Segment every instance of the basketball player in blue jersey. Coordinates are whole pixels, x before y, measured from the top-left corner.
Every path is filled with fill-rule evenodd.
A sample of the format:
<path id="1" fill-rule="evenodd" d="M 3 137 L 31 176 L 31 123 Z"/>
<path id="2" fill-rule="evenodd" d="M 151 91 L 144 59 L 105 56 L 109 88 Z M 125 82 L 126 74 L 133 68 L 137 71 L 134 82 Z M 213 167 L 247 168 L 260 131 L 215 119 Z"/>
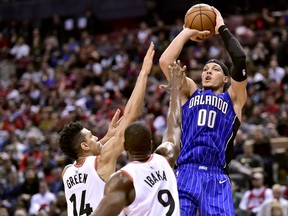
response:
<path id="1" fill-rule="evenodd" d="M 233 140 L 240 125 L 242 108 L 245 104 L 247 96 L 246 89 L 247 82 L 246 61 L 246 56 L 239 42 L 231 33 L 225 25 L 222 16 L 218 10 L 212 7 L 216 15 L 216 20 L 215 33 L 220 35 L 231 58 L 233 64 L 233 68 L 231 74 L 225 64 L 218 60 L 214 59 L 208 61 L 204 66 L 202 74 L 202 89 L 197 88 L 196 83 L 191 79 L 187 77 L 181 89 L 182 117 L 182 145 L 177 163 L 178 167 L 176 171 L 177 183 L 179 192 L 181 216 L 194 216 L 198 209 L 201 216 L 222 215 L 230 216 L 235 215 L 234 211 L 231 188 L 229 179 L 225 171 L 233 156 Z M 174 39 L 161 56 L 159 61 L 161 68 L 169 82 L 170 79 L 168 66 L 172 64 L 179 56 L 186 42 L 190 39 L 197 42 L 201 42 L 201 38 L 206 31 L 200 32 L 194 29 L 184 28 Z M 231 75 L 231 84 L 225 92 L 225 86 L 229 80 Z"/>

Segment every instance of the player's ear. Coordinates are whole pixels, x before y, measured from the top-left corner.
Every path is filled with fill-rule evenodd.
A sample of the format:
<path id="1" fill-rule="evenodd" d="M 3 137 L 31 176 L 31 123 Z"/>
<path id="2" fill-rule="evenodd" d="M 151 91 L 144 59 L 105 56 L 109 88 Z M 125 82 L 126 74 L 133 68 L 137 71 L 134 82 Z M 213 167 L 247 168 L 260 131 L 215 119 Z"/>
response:
<path id="1" fill-rule="evenodd" d="M 229 77 L 228 76 L 224 76 L 223 81 L 226 83 L 230 82 L 229 81 Z"/>
<path id="2" fill-rule="evenodd" d="M 85 142 L 81 142 L 81 144 L 80 145 L 83 150 L 89 150 L 89 145 Z"/>

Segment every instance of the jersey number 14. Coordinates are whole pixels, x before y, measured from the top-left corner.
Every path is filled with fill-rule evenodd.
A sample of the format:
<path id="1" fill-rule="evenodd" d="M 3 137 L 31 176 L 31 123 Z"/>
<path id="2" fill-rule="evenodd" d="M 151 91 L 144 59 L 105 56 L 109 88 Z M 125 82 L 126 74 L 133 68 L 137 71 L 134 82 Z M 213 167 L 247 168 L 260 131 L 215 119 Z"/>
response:
<path id="1" fill-rule="evenodd" d="M 71 195 L 70 200 L 73 204 L 73 215 L 76 216 L 86 215 L 84 214 L 88 215 L 87 216 L 91 214 L 93 211 L 93 210 L 89 203 L 85 203 L 86 190 L 83 190 L 82 193 L 81 198 L 80 209 L 79 214 L 78 214 L 76 206 L 77 206 L 76 203 L 76 195 L 74 194 Z"/>

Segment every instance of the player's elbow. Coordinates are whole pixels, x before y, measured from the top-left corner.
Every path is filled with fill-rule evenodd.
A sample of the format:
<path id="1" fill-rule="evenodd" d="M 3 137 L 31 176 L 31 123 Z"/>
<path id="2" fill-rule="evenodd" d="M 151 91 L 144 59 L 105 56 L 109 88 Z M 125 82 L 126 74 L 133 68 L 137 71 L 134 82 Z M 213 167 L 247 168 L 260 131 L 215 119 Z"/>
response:
<path id="1" fill-rule="evenodd" d="M 162 70 L 166 68 L 167 67 L 168 69 L 168 62 L 166 58 L 164 57 L 166 56 L 161 55 L 160 60 L 159 58 L 159 63 L 160 67 Z"/>
<path id="2" fill-rule="evenodd" d="M 170 61 L 165 57 L 166 56 L 162 54 L 159 60 L 159 65 L 162 71 L 166 77 L 168 81 L 170 79 L 168 67 L 170 65 Z"/>

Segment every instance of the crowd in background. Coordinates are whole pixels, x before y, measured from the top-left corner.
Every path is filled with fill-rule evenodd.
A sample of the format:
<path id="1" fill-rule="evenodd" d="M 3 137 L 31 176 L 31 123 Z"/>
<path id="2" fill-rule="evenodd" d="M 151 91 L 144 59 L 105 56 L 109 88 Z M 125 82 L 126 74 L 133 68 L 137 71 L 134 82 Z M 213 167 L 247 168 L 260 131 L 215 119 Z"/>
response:
<path id="1" fill-rule="evenodd" d="M 10 215 L 65 215 L 66 207 L 61 172 L 65 165 L 71 161 L 60 150 L 58 144 L 58 133 L 67 122 L 80 121 L 96 135 L 100 138 L 105 135 L 110 121 L 117 108 L 124 110 L 124 106 L 134 86 L 144 55 L 151 40 L 155 45 L 155 63 L 149 78 L 142 118 L 152 129 L 155 147 L 161 142 L 162 134 L 167 125 L 165 121 L 170 96 L 158 86 L 167 83 L 158 65 L 158 59 L 169 43 L 183 27 L 182 18 L 172 23 L 165 23 L 160 19 L 141 21 L 136 28 L 116 28 L 110 31 L 101 32 L 101 23 L 94 17 L 92 12 L 87 10 L 87 16 L 75 23 L 71 20 L 63 21 L 57 14 L 45 21 L 41 27 L 35 27 L 25 20 L 21 22 L 13 20 L 1 20 L 0 25 L 0 194 L 1 205 L 0 212 L 7 210 Z M 243 121 L 235 140 L 235 157 L 231 164 L 231 176 L 235 174 L 236 191 L 242 195 L 253 186 L 252 181 L 253 173 L 260 172 L 264 174 L 265 185 L 270 188 L 276 183 L 281 184 L 283 193 L 288 197 L 287 183 L 288 171 L 287 163 L 278 164 L 276 176 L 274 167 L 277 161 L 270 142 L 271 138 L 288 136 L 288 51 L 288 16 L 284 13 L 276 16 L 266 9 L 260 12 L 244 16 L 230 15 L 225 18 L 227 25 L 243 45 L 247 56 L 249 78 L 247 102 L 243 114 Z M 180 59 L 188 68 L 187 75 L 192 76 L 194 80 L 201 80 L 201 68 L 209 58 L 218 58 L 230 66 L 230 60 L 222 45 L 221 39 L 217 36 L 213 36 L 200 43 L 190 42 L 186 45 Z M 119 157 L 118 169 L 127 163 L 126 154 Z M 241 174 L 246 181 L 239 181 L 237 174 Z M 281 155 L 287 160 L 288 151 Z M 239 205 L 235 204 L 238 210 Z"/>

